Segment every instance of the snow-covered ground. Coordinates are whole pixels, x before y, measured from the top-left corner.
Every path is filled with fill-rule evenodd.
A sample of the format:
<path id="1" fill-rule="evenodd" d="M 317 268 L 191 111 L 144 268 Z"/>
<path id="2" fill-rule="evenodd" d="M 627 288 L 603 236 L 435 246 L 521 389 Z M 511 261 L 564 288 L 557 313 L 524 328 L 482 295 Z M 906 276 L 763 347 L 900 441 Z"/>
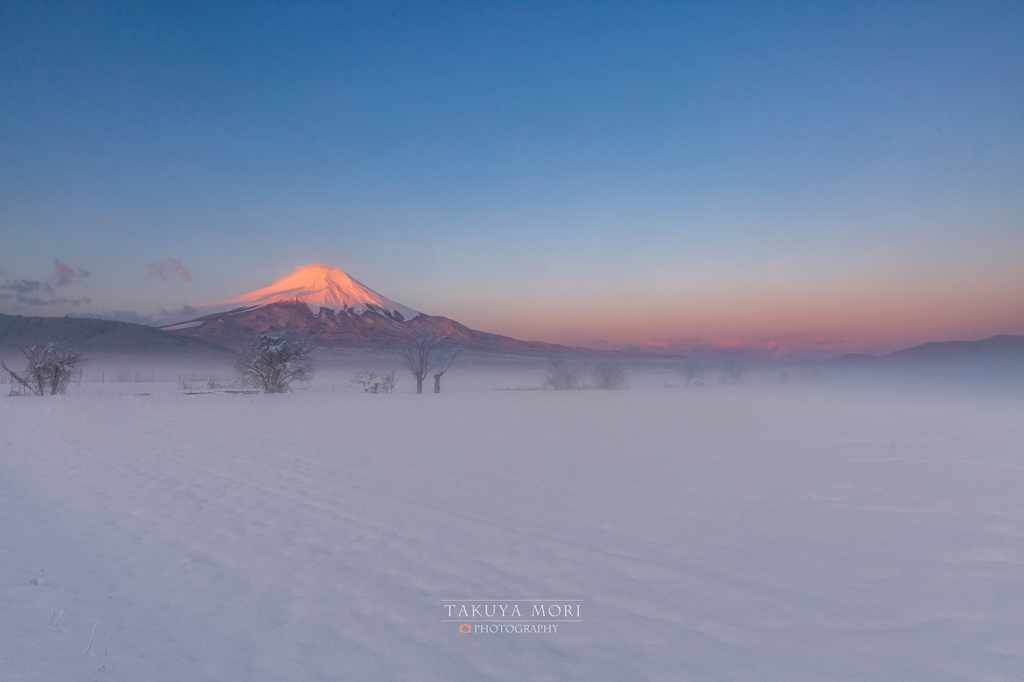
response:
<path id="1" fill-rule="evenodd" d="M 61 398 L 0 398 L 0 678 L 7 680 L 901 680 L 1024 680 L 1024 403 L 1020 397 L 798 383 L 684 388 L 658 374 L 633 378 L 631 390 L 555 392 L 514 390 L 539 385 L 539 371 L 469 366 L 446 377 L 442 395 L 368 395 L 328 372 L 306 390 L 287 395 L 183 394 L 176 380 L 131 383 L 87 382 Z M 561 622 L 556 633 L 462 633 L 445 611 L 453 601 L 579 600 L 579 622 Z"/>

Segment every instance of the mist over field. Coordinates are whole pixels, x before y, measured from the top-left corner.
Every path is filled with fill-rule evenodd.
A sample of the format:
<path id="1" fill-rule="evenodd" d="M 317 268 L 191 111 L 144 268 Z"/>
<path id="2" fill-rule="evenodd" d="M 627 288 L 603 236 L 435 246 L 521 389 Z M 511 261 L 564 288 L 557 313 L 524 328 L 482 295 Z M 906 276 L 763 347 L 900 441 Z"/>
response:
<path id="1" fill-rule="evenodd" d="M 65 397 L 2 397 L 0 604 L 0 665 L 8 679 L 276 680 L 281 679 L 625 680 L 1014 679 L 1022 672 L 1024 545 L 1024 390 L 991 383 L 992 373 L 912 381 L 820 367 L 750 368 L 735 382 L 709 367 L 703 386 L 687 385 L 677 359 L 626 359 L 627 389 L 543 390 L 545 357 L 468 355 L 445 376 L 443 393 L 414 395 L 406 372 L 393 394 L 368 394 L 350 380 L 360 369 L 398 366 L 395 354 L 360 351 L 321 353 L 317 378 L 279 396 L 248 392 L 226 361 L 112 356 L 95 359 Z M 489 600 L 528 606 L 540 600 L 570 600 L 580 618 L 545 617 L 557 632 L 464 632 L 445 605 L 482 604 Z"/>

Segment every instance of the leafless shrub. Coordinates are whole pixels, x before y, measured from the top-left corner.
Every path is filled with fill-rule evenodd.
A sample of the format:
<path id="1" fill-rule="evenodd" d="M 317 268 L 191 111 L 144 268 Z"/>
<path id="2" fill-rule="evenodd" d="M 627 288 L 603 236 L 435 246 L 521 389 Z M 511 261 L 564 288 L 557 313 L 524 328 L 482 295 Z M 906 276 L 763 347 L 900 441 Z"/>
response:
<path id="1" fill-rule="evenodd" d="M 358 373 L 350 382 L 361 385 L 365 393 L 393 393 L 397 380 L 397 370 L 393 369 L 387 370 L 365 370 Z"/>
<path id="2" fill-rule="evenodd" d="M 695 360 L 684 365 L 680 370 L 686 386 L 691 386 L 700 387 L 705 386 L 705 382 L 706 368 L 699 362 Z"/>
<path id="3" fill-rule="evenodd" d="M 392 368 L 379 374 L 379 380 L 380 392 L 385 393 L 393 393 L 398 381 L 398 370 L 393 368 Z"/>
<path id="4" fill-rule="evenodd" d="M 69 382 L 80 380 L 82 369 L 86 360 L 84 352 L 71 349 L 57 350 L 55 344 L 51 343 L 44 347 L 34 346 L 27 349 L 17 347 L 16 351 L 27 361 L 26 369 L 20 374 L 13 371 L 0 358 L 0 369 L 7 373 L 15 385 L 10 394 L 15 396 L 19 389 L 36 396 L 66 394 Z"/>
<path id="5" fill-rule="evenodd" d="M 290 384 L 294 381 L 308 381 L 313 377 L 314 371 L 312 364 L 313 347 L 301 341 L 288 339 L 283 335 L 265 333 L 258 336 L 244 346 L 235 362 L 235 368 L 241 372 L 245 383 L 259 387 L 266 393 L 281 393 L 290 391 Z"/>
<path id="6" fill-rule="evenodd" d="M 625 372 L 619 364 L 611 361 L 606 361 L 598 364 L 592 369 L 592 375 L 597 388 L 605 390 L 612 390 L 624 388 L 627 384 Z"/>
<path id="7" fill-rule="evenodd" d="M 570 361 L 564 353 L 559 352 L 547 355 L 549 365 L 543 385 L 544 389 L 561 390 L 576 390 L 582 388 L 583 368 L 577 364 Z"/>
<path id="8" fill-rule="evenodd" d="M 729 359 L 724 362 L 722 367 L 724 373 L 721 379 L 722 383 L 734 385 L 741 383 L 743 375 L 747 372 L 746 368 L 736 359 Z"/>
<path id="9" fill-rule="evenodd" d="M 206 382 L 206 388 L 212 390 L 216 390 L 235 389 L 240 387 L 237 381 L 226 379 L 222 376 L 217 374 L 214 374 L 209 376 Z"/>

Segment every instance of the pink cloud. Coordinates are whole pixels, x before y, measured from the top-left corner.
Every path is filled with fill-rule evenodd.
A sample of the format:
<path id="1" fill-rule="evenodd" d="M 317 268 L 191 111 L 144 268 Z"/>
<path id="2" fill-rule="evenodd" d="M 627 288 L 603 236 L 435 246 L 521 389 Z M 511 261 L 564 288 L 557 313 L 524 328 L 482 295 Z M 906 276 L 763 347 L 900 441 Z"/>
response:
<path id="1" fill-rule="evenodd" d="M 191 277 L 189 272 L 180 259 L 167 258 L 160 263 L 149 265 L 150 272 L 165 281 L 173 277 L 178 277 L 187 282 L 192 282 Z"/>
<path id="2" fill-rule="evenodd" d="M 54 257 L 54 264 L 58 286 L 66 286 L 77 280 L 88 278 L 91 273 L 82 267 L 74 268 Z"/>

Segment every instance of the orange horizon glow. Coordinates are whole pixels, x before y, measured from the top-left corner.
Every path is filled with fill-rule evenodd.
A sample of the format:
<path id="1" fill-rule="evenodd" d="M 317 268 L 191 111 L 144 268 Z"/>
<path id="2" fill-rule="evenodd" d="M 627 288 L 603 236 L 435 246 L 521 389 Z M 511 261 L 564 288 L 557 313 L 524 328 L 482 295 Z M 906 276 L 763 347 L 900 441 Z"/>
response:
<path id="1" fill-rule="evenodd" d="M 628 346 L 665 350 L 699 348 L 759 350 L 781 356 L 793 354 L 837 355 L 853 352 L 884 353 L 932 341 L 977 340 L 1000 334 L 1024 335 L 1024 303 L 1014 295 L 1021 285 L 987 288 L 984 297 L 968 289 L 940 291 L 905 288 L 887 293 L 867 290 L 780 297 L 752 294 L 742 298 L 719 296 L 673 301 L 667 297 L 641 304 L 618 302 L 603 308 L 581 300 L 565 301 L 563 306 L 544 308 L 514 303 L 497 315 L 490 310 L 471 308 L 448 315 L 472 327 L 527 340 L 538 340 L 575 346 L 616 348 Z"/>

